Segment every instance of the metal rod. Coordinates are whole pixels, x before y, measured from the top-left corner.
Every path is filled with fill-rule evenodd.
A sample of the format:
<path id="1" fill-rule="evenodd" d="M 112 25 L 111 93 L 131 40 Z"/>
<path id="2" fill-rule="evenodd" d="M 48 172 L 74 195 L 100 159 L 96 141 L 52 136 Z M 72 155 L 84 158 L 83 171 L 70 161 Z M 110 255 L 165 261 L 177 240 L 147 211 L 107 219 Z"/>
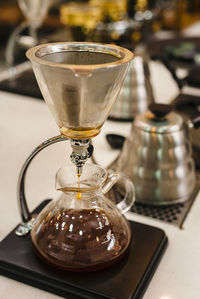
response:
<path id="1" fill-rule="evenodd" d="M 25 178 L 28 167 L 31 162 L 36 155 L 42 150 L 48 146 L 61 141 L 67 140 L 69 139 L 61 135 L 59 135 L 54 137 L 53 137 L 45 141 L 35 148 L 31 154 L 29 156 L 24 163 L 22 167 L 18 178 L 17 195 L 20 211 L 21 219 L 22 217 L 23 222 L 28 222 L 32 217 L 27 205 L 27 203 L 25 195 Z"/>

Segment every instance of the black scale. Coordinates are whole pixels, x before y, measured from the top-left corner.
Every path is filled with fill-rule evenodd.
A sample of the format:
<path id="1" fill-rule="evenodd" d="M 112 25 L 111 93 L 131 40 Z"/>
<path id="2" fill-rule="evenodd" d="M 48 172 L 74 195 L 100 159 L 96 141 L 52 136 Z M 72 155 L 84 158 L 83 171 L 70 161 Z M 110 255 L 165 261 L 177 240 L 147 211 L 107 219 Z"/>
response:
<path id="1" fill-rule="evenodd" d="M 0 274 L 10 278 L 30 285 L 69 299 L 81 299 L 85 298 L 90 299 L 138 299 L 142 297 L 157 267 L 167 245 L 167 238 L 164 231 L 155 227 L 131 221 L 132 236 L 133 240 L 129 252 L 122 260 L 110 267 L 100 271 L 84 273 L 77 273 L 58 270 L 48 265 L 38 258 L 35 253 L 32 246 L 31 239 L 29 234 L 23 237 L 19 237 L 15 235 L 15 229 L 4 239 L 0 243 Z M 48 202 L 48 199 L 38 206 L 34 212 L 38 213 Z"/>

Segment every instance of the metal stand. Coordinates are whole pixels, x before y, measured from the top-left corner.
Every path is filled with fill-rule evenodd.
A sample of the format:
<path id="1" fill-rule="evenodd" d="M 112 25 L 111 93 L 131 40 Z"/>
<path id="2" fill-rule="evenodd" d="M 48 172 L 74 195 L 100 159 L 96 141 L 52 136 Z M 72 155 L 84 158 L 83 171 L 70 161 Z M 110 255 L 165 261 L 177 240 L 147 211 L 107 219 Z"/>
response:
<path id="1" fill-rule="evenodd" d="M 23 236 L 27 234 L 32 228 L 34 224 L 35 219 L 35 215 L 32 215 L 29 210 L 27 204 L 24 187 L 25 185 L 25 178 L 28 167 L 31 162 L 36 155 L 42 150 L 48 146 L 58 142 L 68 140 L 67 138 L 61 135 L 60 135 L 53 137 L 45 141 L 35 148 L 33 151 L 26 160 L 23 165 L 20 172 L 18 180 L 17 196 L 19 204 L 20 212 L 23 221 L 18 227 L 15 232 L 17 236 Z"/>

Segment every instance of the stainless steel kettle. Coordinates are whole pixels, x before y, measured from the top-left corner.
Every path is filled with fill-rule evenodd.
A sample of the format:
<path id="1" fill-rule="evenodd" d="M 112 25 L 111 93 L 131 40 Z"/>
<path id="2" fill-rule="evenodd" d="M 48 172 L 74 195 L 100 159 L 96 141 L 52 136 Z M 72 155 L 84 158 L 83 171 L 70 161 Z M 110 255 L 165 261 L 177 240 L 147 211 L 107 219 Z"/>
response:
<path id="1" fill-rule="evenodd" d="M 136 201 L 146 204 L 161 205 L 173 204 L 186 201 L 194 190 L 196 184 L 195 167 L 192 155 L 189 127 L 199 127 L 200 123 L 200 117 L 192 121 L 186 121 L 177 113 L 171 110 L 171 106 L 163 104 L 152 104 L 147 112 L 137 115 L 133 123 L 130 136 L 125 141 L 121 153 L 118 158 L 116 168 L 125 173 L 131 178 L 135 185 L 136 197 Z"/>
<path id="2" fill-rule="evenodd" d="M 147 55 L 140 53 L 140 55 L 136 54 L 130 65 L 130 67 L 123 86 L 119 96 L 112 109 L 109 116 L 110 119 L 119 120 L 129 121 L 133 120 L 135 116 L 139 113 L 143 113 L 143 112 L 147 111 L 149 105 L 154 102 L 153 89 L 151 83 L 150 77 L 150 73 Z"/>

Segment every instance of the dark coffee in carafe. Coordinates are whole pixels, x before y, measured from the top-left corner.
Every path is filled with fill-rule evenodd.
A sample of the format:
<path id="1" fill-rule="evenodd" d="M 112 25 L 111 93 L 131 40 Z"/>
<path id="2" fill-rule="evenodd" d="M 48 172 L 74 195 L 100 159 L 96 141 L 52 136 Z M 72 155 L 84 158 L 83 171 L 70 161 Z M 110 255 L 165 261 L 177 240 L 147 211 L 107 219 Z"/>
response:
<path id="1" fill-rule="evenodd" d="M 96 208 L 98 209 L 70 210 L 61 210 L 58 214 L 48 217 L 43 221 L 43 225 L 38 234 L 36 242 L 34 242 L 35 247 L 40 256 L 50 263 L 59 268 L 76 271 L 89 271 L 103 268 L 111 264 L 123 256 L 127 251 L 130 240 L 130 234 L 127 234 L 127 231 L 121 229 L 121 222 L 116 219 L 111 214 L 107 215 L 102 209 Z"/>

